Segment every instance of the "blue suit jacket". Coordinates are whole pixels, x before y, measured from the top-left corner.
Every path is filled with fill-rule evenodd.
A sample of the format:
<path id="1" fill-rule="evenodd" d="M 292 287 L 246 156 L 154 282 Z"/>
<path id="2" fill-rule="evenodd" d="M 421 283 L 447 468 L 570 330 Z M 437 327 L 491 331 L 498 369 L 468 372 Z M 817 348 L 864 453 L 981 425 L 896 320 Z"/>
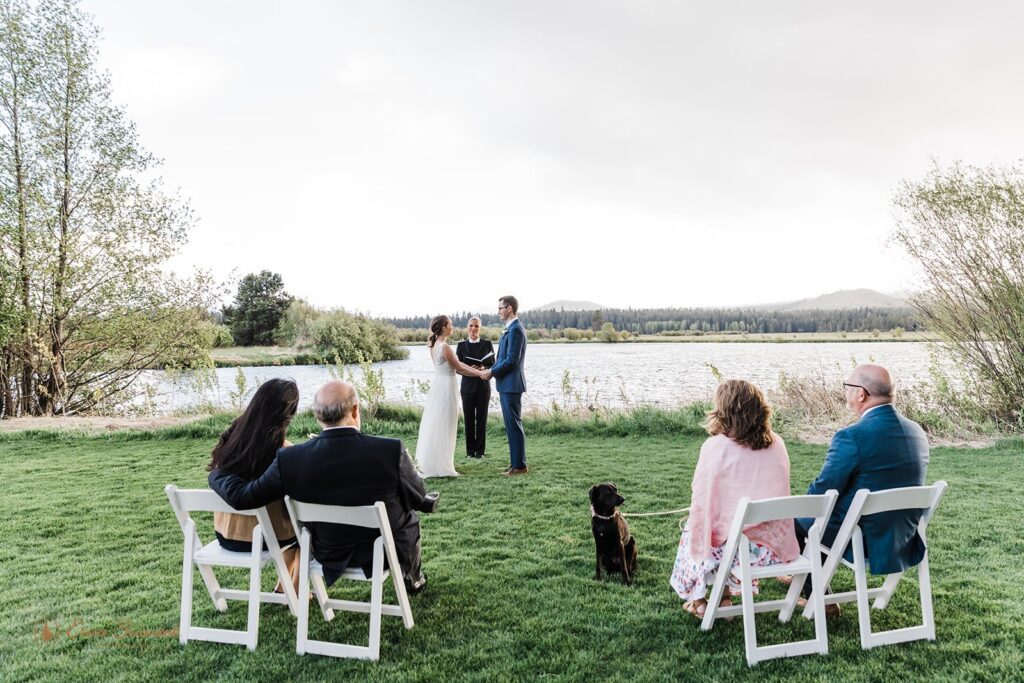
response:
<path id="1" fill-rule="evenodd" d="M 834 488 L 840 494 L 822 539 L 827 546 L 833 542 L 857 491 L 864 488 L 874 491 L 910 486 L 924 485 L 929 453 L 927 438 L 918 424 L 898 414 L 890 403 L 874 408 L 853 425 L 837 432 L 833 437 L 820 474 L 808 489 L 808 494 L 821 494 Z M 925 545 L 915 530 L 921 515 L 919 511 L 894 511 L 862 517 L 860 522 L 871 574 L 888 574 L 903 571 L 919 563 L 924 555 Z M 810 519 L 802 519 L 797 521 L 807 530 L 814 521 Z M 850 559 L 852 551 L 845 549 L 845 558 Z"/>
<path id="2" fill-rule="evenodd" d="M 522 393 L 526 392 L 524 369 L 527 340 L 526 334 L 521 323 L 516 319 L 506 330 L 500 340 L 495 364 L 489 369 L 496 380 L 496 388 L 499 393 Z"/>

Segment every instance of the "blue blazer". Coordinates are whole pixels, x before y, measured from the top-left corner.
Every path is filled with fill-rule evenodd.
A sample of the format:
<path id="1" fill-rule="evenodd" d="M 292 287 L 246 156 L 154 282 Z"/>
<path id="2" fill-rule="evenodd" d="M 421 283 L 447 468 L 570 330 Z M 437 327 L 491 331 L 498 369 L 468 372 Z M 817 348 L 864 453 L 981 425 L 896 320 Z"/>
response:
<path id="1" fill-rule="evenodd" d="M 499 393 L 522 393 L 526 392 L 524 369 L 527 340 L 526 334 L 521 323 L 516 319 L 505 331 L 500 340 L 495 364 L 489 369 L 496 380 L 496 388 Z"/>
<path id="2" fill-rule="evenodd" d="M 835 488 L 839 495 L 822 540 L 828 546 L 833 542 L 857 491 L 864 488 L 874 491 L 910 486 L 924 485 L 929 453 L 927 438 L 918 424 L 898 414 L 891 404 L 883 404 L 867 413 L 855 424 L 837 432 L 832 440 L 819 476 L 808 488 L 808 494 L 820 494 Z M 894 511 L 861 517 L 860 524 L 871 574 L 888 574 L 903 571 L 919 563 L 924 556 L 925 546 L 916 530 L 921 515 L 919 511 Z M 801 519 L 797 521 L 806 530 L 813 524 L 813 519 Z M 848 548 L 843 552 L 849 561 L 852 556 L 852 551 Z"/>

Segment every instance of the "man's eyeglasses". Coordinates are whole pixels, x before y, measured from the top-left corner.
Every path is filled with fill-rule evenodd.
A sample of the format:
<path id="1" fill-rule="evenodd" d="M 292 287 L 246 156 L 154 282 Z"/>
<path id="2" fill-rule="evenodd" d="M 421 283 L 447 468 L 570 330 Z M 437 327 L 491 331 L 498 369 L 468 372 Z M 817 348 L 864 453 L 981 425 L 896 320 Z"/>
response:
<path id="1" fill-rule="evenodd" d="M 843 382 L 844 388 L 852 387 L 854 388 L 858 388 L 863 390 L 867 396 L 871 396 L 869 390 L 865 387 L 861 385 L 852 384 Z"/>
<path id="2" fill-rule="evenodd" d="M 510 305 L 502 305 L 498 307 L 499 312 L 500 311 L 511 307 Z"/>

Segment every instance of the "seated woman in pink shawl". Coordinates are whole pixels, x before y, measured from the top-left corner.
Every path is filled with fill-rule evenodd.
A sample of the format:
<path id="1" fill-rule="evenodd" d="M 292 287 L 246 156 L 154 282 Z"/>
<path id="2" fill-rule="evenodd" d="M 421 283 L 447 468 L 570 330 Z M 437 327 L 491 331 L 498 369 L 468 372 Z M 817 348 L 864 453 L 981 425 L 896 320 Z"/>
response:
<path id="1" fill-rule="evenodd" d="M 681 536 L 670 583 L 681 599 L 685 600 L 684 610 L 702 617 L 707 603 L 708 576 L 718 570 L 738 501 L 745 496 L 753 500 L 790 495 L 790 466 L 787 451 L 782 439 L 771 430 L 771 412 L 760 390 L 747 381 L 729 380 L 719 385 L 715 393 L 714 408 L 708 415 L 707 429 L 711 436 L 703 444 L 693 478 L 690 514 Z M 757 567 L 797 559 L 799 550 L 792 522 L 774 521 L 743 529 L 750 542 L 751 563 Z M 738 595 L 740 590 L 738 574 L 739 553 L 737 552 L 722 604 L 731 604 L 730 595 Z M 752 590 L 757 593 L 756 580 Z"/>

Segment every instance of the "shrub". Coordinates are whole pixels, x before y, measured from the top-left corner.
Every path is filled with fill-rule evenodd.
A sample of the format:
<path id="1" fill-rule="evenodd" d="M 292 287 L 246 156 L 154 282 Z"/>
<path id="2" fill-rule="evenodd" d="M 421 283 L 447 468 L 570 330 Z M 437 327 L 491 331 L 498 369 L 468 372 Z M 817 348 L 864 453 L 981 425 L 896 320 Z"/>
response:
<path id="1" fill-rule="evenodd" d="M 199 336 L 205 348 L 227 348 L 235 345 L 234 340 L 229 327 L 225 325 L 212 323 L 207 321 L 204 321 L 197 326 Z"/>
<path id="2" fill-rule="evenodd" d="M 1024 166 L 978 168 L 957 163 L 946 170 L 936 166 L 922 182 L 904 182 L 894 202 L 900 213 L 894 238 L 922 268 L 927 288 L 910 299 L 930 331 L 937 332 L 960 365 L 971 373 L 970 383 L 993 418 L 1007 425 L 1020 425 L 1024 420 L 1021 398 L 1024 394 L 1024 272 Z"/>
<path id="3" fill-rule="evenodd" d="M 342 310 L 336 310 L 324 314 L 312 324 L 310 332 L 312 345 L 325 357 L 335 359 L 335 363 L 350 364 L 407 358 L 408 353 L 406 349 L 402 348 L 395 328 L 386 323 L 363 316 L 353 316 Z"/>
<path id="4" fill-rule="evenodd" d="M 274 337 L 276 343 L 287 346 L 294 345 L 299 347 L 309 345 L 312 339 L 312 328 L 316 321 L 324 314 L 303 299 L 294 299 L 285 311 L 275 332 Z"/>

